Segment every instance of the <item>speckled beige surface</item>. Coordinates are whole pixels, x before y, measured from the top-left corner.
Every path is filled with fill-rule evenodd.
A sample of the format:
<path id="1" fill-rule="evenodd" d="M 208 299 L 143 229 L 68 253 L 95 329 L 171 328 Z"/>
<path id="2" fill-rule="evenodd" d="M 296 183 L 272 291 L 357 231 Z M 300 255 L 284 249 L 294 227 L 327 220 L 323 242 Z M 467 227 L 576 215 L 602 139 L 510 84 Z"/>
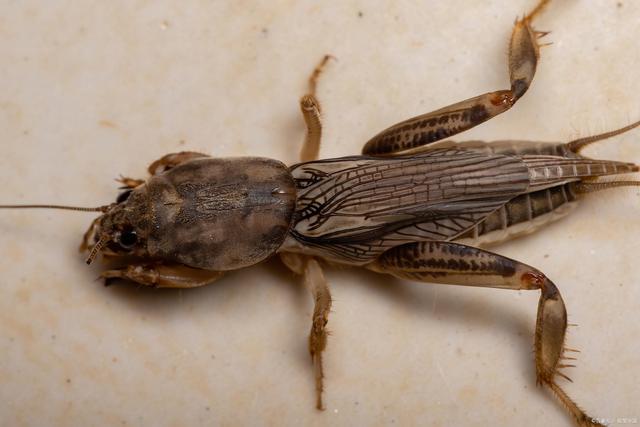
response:
<path id="1" fill-rule="evenodd" d="M 352 269 L 328 271 L 335 301 L 329 324 L 332 334 L 326 356 L 326 412 L 313 408 L 313 379 L 306 347 L 312 304 L 304 288 L 277 262 L 231 274 L 214 285 L 190 291 L 152 291 L 130 287 L 104 288 L 96 279 L 100 263 L 87 268 L 76 248 L 92 214 L 25 211 L 0 214 L 0 424 L 5 426 L 394 425 L 471 426 L 567 426 L 572 424 L 548 394 L 535 387 L 531 345 L 538 294 L 408 283 Z M 318 89 L 325 113 L 324 157 L 356 154 L 371 135 L 401 119 L 507 85 L 506 45 L 514 18 L 533 5 L 533 0 L 421 2 L 406 1 L 226 1 L 6 1 L 0 1 L 0 202 L 53 202 L 96 206 L 114 199 L 117 175 L 143 176 L 147 163 L 170 151 L 197 150 L 217 156 L 262 155 L 294 163 L 304 131 L 297 104 L 309 72 L 324 53 L 339 58 L 328 67 Z M 575 327 L 570 329 L 569 345 L 583 350 L 567 390 L 592 414 L 617 422 L 640 420 L 640 287 L 638 270 L 640 201 L 638 190 L 621 190 L 588 198 L 577 213 L 537 234 L 499 247 L 498 251 L 541 268 L 559 285 Z M 538 29 L 553 31 L 531 90 L 511 111 L 457 138 L 562 140 L 619 127 L 639 117 L 640 3 L 630 0 L 556 1 L 540 19 Z M 640 130 L 589 149 L 593 156 L 640 161 Z"/>

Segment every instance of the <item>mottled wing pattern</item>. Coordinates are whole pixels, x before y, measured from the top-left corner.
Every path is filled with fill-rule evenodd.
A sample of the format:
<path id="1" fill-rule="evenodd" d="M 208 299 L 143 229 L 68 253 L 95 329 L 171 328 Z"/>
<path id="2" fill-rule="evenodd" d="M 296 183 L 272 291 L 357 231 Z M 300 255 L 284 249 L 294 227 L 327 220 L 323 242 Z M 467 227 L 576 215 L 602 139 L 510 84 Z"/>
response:
<path id="1" fill-rule="evenodd" d="M 298 198 L 295 221 L 292 234 L 302 245 L 327 258 L 355 264 L 368 262 L 390 247 L 415 240 L 449 240 L 456 237 L 513 198 L 527 191 L 529 186 L 529 170 L 518 157 L 481 153 L 460 148 L 442 148 L 409 157 L 379 158 L 358 156 L 309 162 L 293 166 L 291 170 L 298 187 Z"/>

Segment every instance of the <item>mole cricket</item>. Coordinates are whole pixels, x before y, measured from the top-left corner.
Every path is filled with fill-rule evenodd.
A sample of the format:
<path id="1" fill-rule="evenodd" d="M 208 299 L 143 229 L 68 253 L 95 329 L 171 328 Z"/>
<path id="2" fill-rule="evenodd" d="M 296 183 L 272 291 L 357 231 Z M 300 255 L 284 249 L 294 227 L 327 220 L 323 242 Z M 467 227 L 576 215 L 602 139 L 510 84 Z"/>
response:
<path id="1" fill-rule="evenodd" d="M 634 129 L 640 121 L 606 133 L 559 143 L 512 140 L 488 142 L 472 141 L 454 142 L 447 139 L 509 110 L 530 88 L 538 65 L 542 38 L 548 34 L 534 29 L 534 22 L 551 0 L 542 0 L 526 15 L 515 22 L 508 48 L 509 88 L 480 95 L 410 119 L 383 130 L 365 144 L 361 155 L 318 160 L 322 129 L 320 104 L 316 95 L 317 80 L 331 58 L 326 55 L 310 76 L 308 93 L 299 101 L 307 132 L 298 163 L 289 167 L 277 160 L 262 157 L 216 158 L 192 150 L 168 154 L 150 164 L 148 179 L 121 177 L 122 190 L 115 202 L 93 208 L 53 205 L 1 205 L 3 209 L 42 208 L 100 212 L 82 238 L 81 250 L 88 252 L 87 264 L 101 256 L 117 267 L 101 272 L 106 284 L 121 279 L 156 288 L 192 288 L 212 283 L 231 271 L 243 269 L 277 256 L 309 288 L 315 305 L 308 342 L 314 373 L 317 409 L 323 409 L 324 375 L 322 355 L 327 345 L 327 327 L 332 300 L 323 270 L 332 264 L 358 267 L 412 281 L 540 292 L 534 338 L 536 381 L 556 396 L 579 426 L 603 425 L 584 411 L 565 392 L 561 381 L 568 379 L 566 369 L 572 367 L 576 351 L 565 344 L 567 316 L 560 277 L 549 278 L 539 269 L 485 249 L 508 239 L 531 233 L 568 214 L 588 194 L 622 186 L 639 186 L 639 181 L 614 177 L 639 171 L 638 165 L 624 161 L 593 159 L 581 153 L 586 146 Z"/>

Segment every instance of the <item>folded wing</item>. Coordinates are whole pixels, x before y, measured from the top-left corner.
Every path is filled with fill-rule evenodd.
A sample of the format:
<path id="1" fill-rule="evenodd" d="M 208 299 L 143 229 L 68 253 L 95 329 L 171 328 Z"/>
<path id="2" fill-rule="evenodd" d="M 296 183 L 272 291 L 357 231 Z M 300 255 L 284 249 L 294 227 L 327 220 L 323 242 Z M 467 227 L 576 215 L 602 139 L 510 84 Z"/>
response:
<path id="1" fill-rule="evenodd" d="M 530 175 L 528 166 L 518 157 L 483 153 L 466 149 L 444 148 L 409 157 L 377 158 L 359 156 L 310 162 L 291 167 L 298 186 L 298 199 L 295 224 L 291 234 L 305 246 L 315 248 L 327 257 L 355 264 L 368 262 L 390 247 L 406 242 L 420 240 L 449 240 L 456 237 L 513 198 L 528 191 L 530 183 Z"/>

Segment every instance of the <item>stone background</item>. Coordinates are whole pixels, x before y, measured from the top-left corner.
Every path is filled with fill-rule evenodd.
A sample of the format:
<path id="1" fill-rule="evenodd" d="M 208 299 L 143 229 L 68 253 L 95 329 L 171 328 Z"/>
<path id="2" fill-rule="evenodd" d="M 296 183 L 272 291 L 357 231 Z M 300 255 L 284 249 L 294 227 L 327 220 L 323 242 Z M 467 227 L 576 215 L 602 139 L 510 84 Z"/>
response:
<path id="1" fill-rule="evenodd" d="M 87 267 L 75 248 L 93 215 L 58 211 L 4 212 L 0 219 L 0 425 L 164 426 L 233 425 L 424 425 L 441 426 L 572 425 L 553 399 L 535 386 L 532 347 L 538 293 L 450 287 L 405 282 L 353 269 L 332 269 L 327 273 L 335 299 L 329 325 L 332 332 L 326 354 L 326 412 L 315 411 L 312 371 L 306 345 L 313 303 L 303 286 L 276 261 L 232 274 L 208 287 L 187 291 L 156 291 L 127 286 L 105 288 L 97 280 L 101 263 Z M 355 154 L 373 134 L 398 121 L 485 92 L 507 87 L 506 48 L 514 18 L 533 6 L 533 1 L 289 1 L 5 1 L 0 1 L 0 202 L 50 202 L 94 206 L 114 200 L 117 175 L 144 176 L 147 164 L 168 152 L 196 149 L 217 156 L 259 155 L 294 163 L 305 131 L 297 103 L 315 63 L 328 52 L 339 59 L 328 66 L 317 91 L 324 109 L 325 134 L 322 157 Z M 587 197 L 579 211 L 539 233 L 498 247 L 499 252 L 541 268 L 560 286 L 572 321 L 568 345 L 582 350 L 567 391 L 593 415 L 610 419 L 639 418 L 640 286 L 636 269 L 640 242 L 640 192 L 622 189 Z M 640 2 L 628 0 L 555 1 L 537 23 L 538 30 L 551 30 L 532 88 L 511 111 L 455 139 L 498 139 L 565 140 L 617 128 L 639 118 Z M 640 162 L 640 130 L 590 148 L 587 155 Z"/>

